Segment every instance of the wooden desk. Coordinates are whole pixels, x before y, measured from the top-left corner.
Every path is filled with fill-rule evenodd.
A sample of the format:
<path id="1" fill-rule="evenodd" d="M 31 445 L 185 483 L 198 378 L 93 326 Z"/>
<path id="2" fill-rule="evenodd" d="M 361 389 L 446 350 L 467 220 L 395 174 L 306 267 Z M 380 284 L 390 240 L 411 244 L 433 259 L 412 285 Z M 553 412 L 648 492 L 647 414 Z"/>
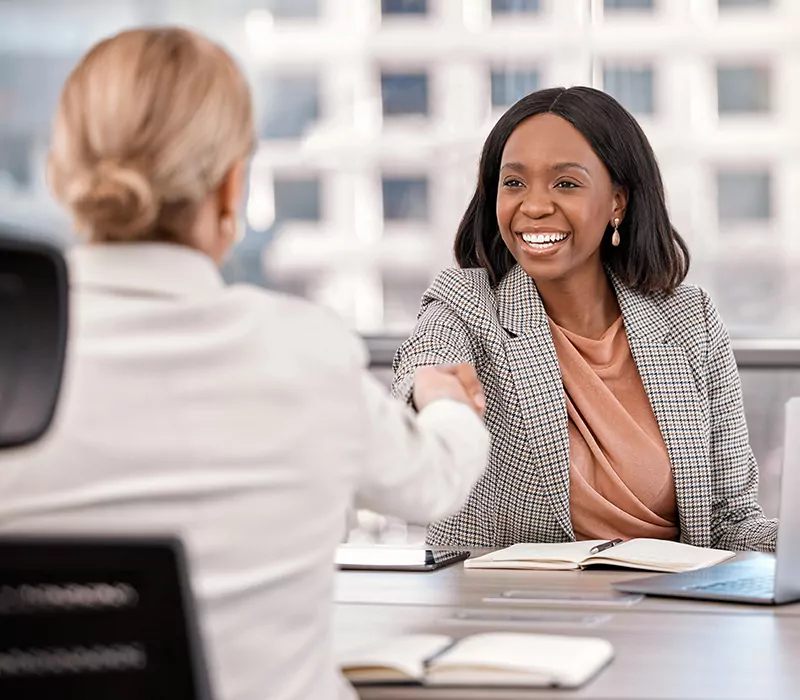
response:
<path id="1" fill-rule="evenodd" d="M 433 700 L 510 700 L 560 698 L 671 700 L 771 700 L 800 698 L 800 605 L 770 607 L 648 598 L 630 607 L 610 607 L 593 604 L 491 604 L 483 601 L 507 590 L 566 590 L 588 594 L 606 592 L 611 581 L 634 576 L 631 571 L 537 572 L 464 570 L 460 564 L 431 574 L 339 572 L 336 583 L 335 630 L 336 646 L 342 648 L 400 633 L 437 632 L 459 637 L 472 633 L 504 630 L 604 637 L 615 646 L 615 661 L 584 688 L 575 692 L 540 690 L 458 690 L 414 688 L 364 688 L 359 691 L 364 700 L 428 699 Z"/>

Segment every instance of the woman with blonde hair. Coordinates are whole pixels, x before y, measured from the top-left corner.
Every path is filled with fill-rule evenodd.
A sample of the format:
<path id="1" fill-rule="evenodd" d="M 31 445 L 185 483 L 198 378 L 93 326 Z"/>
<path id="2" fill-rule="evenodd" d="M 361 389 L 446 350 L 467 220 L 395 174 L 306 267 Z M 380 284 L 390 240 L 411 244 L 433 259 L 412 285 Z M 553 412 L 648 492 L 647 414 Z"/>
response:
<path id="1" fill-rule="evenodd" d="M 420 371 L 416 384 L 417 416 L 386 393 L 366 371 L 364 349 L 333 315 L 308 303 L 249 287 L 225 287 L 217 268 L 236 239 L 236 214 L 244 186 L 246 162 L 254 147 L 251 99 L 246 82 L 229 55 L 214 43 L 181 28 L 131 30 L 97 44 L 83 59 L 66 82 L 55 121 L 48 177 L 55 194 L 72 215 L 86 242 L 71 252 L 72 327 L 62 402 L 54 429 L 42 444 L 4 456 L 0 470 L 0 532 L 177 533 L 187 545 L 215 696 L 227 700 L 322 700 L 350 694 L 333 665 L 330 617 L 334 549 L 343 533 L 346 509 L 355 496 L 366 507 L 422 523 L 457 510 L 484 467 L 489 443 L 479 415 L 484 401 L 473 370 L 458 366 Z"/>

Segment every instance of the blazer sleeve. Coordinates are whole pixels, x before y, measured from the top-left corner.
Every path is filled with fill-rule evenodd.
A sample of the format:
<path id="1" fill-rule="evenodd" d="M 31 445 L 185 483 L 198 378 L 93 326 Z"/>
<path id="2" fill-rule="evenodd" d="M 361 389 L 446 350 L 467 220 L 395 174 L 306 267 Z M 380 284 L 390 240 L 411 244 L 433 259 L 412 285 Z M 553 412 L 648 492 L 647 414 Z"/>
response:
<path id="1" fill-rule="evenodd" d="M 709 341 L 707 364 L 711 431 L 710 464 L 712 499 L 711 530 L 712 546 L 724 549 L 774 551 L 776 546 L 777 520 L 767 520 L 757 500 L 759 479 L 757 463 L 750 447 L 738 370 L 727 331 L 716 309 L 708 296 L 704 292 L 704 302 Z"/>
<path id="2" fill-rule="evenodd" d="M 423 298 L 416 326 L 411 336 L 399 347 L 393 362 L 394 376 L 392 386 L 392 394 L 406 403 L 411 403 L 415 368 L 420 366 L 433 365 L 467 363 L 475 365 L 476 359 L 468 330 L 452 309 L 439 299 L 427 295 Z"/>

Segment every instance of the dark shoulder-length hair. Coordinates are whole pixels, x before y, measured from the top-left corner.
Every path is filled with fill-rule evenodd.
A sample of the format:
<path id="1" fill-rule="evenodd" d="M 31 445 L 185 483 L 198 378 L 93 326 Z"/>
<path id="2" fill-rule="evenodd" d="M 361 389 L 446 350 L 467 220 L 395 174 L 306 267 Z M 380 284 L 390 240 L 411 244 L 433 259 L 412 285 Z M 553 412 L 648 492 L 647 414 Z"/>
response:
<path id="1" fill-rule="evenodd" d="M 612 246 L 610 240 L 613 229 L 609 225 L 601 245 L 601 257 L 606 266 L 617 275 L 624 284 L 646 294 L 657 292 L 670 293 L 683 281 L 688 271 L 690 259 L 687 245 L 669 221 L 663 185 L 656 158 L 646 137 L 635 119 L 612 97 L 598 90 L 581 86 L 568 88 L 553 88 L 537 91 L 521 99 L 502 116 L 491 131 L 483 147 L 476 190 L 460 223 L 455 244 L 455 256 L 460 268 L 479 267 L 487 270 L 492 285 L 496 285 L 516 262 L 500 236 L 496 214 L 496 203 L 502 155 L 507 140 L 520 123 L 538 114 L 547 113 L 558 115 L 574 126 L 587 140 L 608 171 L 613 182 L 629 192 L 626 213 L 619 227 L 621 242 L 618 247 Z"/>

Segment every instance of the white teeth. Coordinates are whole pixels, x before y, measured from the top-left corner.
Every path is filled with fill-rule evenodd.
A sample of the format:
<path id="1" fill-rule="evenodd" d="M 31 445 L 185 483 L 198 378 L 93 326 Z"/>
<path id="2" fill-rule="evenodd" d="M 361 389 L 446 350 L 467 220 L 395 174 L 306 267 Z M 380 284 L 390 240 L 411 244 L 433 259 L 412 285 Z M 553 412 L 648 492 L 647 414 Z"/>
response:
<path id="1" fill-rule="evenodd" d="M 531 244 L 547 244 L 547 248 L 554 243 L 562 241 L 567 237 L 567 233 L 543 234 L 538 234 L 526 233 L 521 235 L 525 242 Z"/>

